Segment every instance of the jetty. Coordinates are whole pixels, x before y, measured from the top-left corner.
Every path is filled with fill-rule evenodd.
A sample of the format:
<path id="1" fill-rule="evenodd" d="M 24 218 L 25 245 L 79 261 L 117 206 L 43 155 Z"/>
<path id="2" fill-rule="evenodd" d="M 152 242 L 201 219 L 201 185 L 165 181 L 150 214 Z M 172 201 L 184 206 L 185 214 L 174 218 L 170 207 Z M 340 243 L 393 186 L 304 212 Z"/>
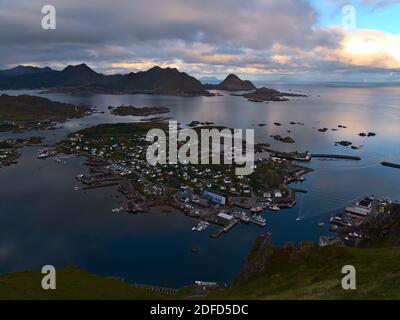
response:
<path id="1" fill-rule="evenodd" d="M 267 148 L 264 148 L 264 151 L 268 152 L 274 157 L 290 160 L 297 161 L 307 162 L 311 161 L 312 158 L 325 158 L 336 159 L 351 160 L 360 161 L 361 159 L 360 157 L 356 156 L 349 155 L 333 154 L 311 154 L 311 153 L 307 151 L 302 153 L 297 151 L 291 152 L 284 152 L 271 149 Z"/>
<path id="2" fill-rule="evenodd" d="M 381 165 L 388 167 L 399 169 L 400 169 L 400 164 L 393 163 L 387 162 L 383 161 L 385 162 L 381 162 Z"/>
<path id="3" fill-rule="evenodd" d="M 325 158 L 336 159 L 349 160 L 353 160 L 358 161 L 362 160 L 361 157 L 348 155 L 332 154 L 311 154 L 312 158 Z"/>

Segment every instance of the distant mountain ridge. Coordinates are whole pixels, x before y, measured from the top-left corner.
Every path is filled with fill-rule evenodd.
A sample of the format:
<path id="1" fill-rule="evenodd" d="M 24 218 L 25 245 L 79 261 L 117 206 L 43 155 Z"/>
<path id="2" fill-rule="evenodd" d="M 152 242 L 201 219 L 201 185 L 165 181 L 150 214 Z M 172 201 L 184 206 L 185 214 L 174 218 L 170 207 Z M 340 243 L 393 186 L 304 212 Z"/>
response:
<path id="1" fill-rule="evenodd" d="M 3 71 L 0 71 L 0 89 L 6 90 L 9 89 L 33 89 L 50 88 L 68 86 L 82 86 L 94 83 L 105 81 L 105 76 L 97 73 L 91 69 L 85 64 L 81 64 L 76 66 L 68 66 L 61 71 L 52 70 L 51 68 L 19 67 Z"/>
<path id="2" fill-rule="evenodd" d="M 0 70 L 0 75 L 7 76 L 14 76 L 30 74 L 36 74 L 40 73 L 54 71 L 50 68 L 48 67 L 40 68 L 41 67 L 28 66 L 20 65 L 13 68 L 5 70 Z"/>
<path id="3" fill-rule="evenodd" d="M 48 89 L 53 92 L 79 92 L 84 91 L 100 93 L 142 93 L 176 95 L 211 95 L 203 86 L 200 81 L 184 72 L 180 72 L 174 68 L 162 68 L 157 66 L 145 71 L 123 75 L 104 75 L 96 72 L 85 64 L 81 64 L 73 66 L 69 65 L 61 71 L 56 71 L 49 68 L 21 67 L 0 71 L 0 89 L 5 90 L 28 89 Z"/>

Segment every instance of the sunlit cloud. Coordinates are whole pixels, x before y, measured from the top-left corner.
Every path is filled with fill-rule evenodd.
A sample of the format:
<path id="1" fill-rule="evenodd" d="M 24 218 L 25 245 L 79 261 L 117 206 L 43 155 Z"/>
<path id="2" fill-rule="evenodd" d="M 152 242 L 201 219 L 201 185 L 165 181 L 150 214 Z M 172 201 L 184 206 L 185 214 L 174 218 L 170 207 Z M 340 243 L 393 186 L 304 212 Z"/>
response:
<path id="1" fill-rule="evenodd" d="M 338 53 L 338 59 L 345 63 L 358 66 L 392 69 L 400 68 L 400 35 L 395 34 L 391 34 L 376 30 L 361 29 L 354 32 L 346 33 L 344 39 L 343 39 L 341 48 Z"/>

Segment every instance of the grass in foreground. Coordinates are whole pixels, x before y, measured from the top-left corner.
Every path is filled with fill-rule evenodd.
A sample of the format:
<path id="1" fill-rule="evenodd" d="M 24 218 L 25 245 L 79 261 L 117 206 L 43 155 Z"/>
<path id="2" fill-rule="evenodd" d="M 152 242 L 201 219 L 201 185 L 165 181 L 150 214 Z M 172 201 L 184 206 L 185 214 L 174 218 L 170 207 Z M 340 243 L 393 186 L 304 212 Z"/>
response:
<path id="1" fill-rule="evenodd" d="M 265 271 L 252 279 L 235 285 L 221 292 L 214 293 L 208 297 L 211 299 L 318 299 L 400 299 L 400 270 L 399 266 L 400 256 L 400 248 L 371 248 L 365 249 L 341 247 L 314 247 L 311 252 L 294 256 L 280 249 L 276 252 L 268 263 Z M 346 265 L 353 265 L 357 271 L 357 290 L 346 291 L 342 289 L 341 282 L 344 275 L 341 274 L 342 267 Z"/>
<path id="2" fill-rule="evenodd" d="M 168 296 L 149 291 L 143 288 L 127 284 L 115 279 L 99 277 L 74 267 L 66 267 L 61 269 L 57 269 L 57 290 L 42 290 L 41 283 L 43 276 L 40 271 L 29 271 L 3 275 L 0 276 L 0 299 L 10 299 L 14 300 L 19 299 L 27 300 L 38 299 L 46 300 L 55 299 L 74 299 L 83 300 L 87 299 L 102 300 L 125 299 L 134 300 L 163 299 L 172 298 Z"/>

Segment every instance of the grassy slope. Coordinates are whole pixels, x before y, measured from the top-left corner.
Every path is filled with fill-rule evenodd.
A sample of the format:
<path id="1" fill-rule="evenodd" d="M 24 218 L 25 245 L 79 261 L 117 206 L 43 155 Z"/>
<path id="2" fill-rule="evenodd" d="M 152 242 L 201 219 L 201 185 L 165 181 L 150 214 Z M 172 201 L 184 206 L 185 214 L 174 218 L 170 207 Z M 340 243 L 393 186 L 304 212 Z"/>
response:
<path id="1" fill-rule="evenodd" d="M 41 287 L 41 280 L 43 276 L 39 271 L 35 271 L 19 272 L 0 276 L 0 299 L 82 299 L 165 299 L 169 297 L 161 294 L 151 292 L 141 288 L 126 284 L 117 280 L 99 277 L 73 267 L 68 267 L 57 270 L 57 290 L 44 291 Z"/>
<path id="2" fill-rule="evenodd" d="M 208 298 L 215 299 L 345 299 L 400 299 L 400 270 L 399 266 L 400 256 L 400 248 L 374 248 L 362 249 L 338 247 L 314 248 L 312 254 L 293 257 L 279 251 L 268 264 L 267 271 L 253 279 L 241 284 L 235 285 L 222 292 L 215 293 Z M 352 265 L 356 267 L 357 273 L 357 291 L 346 291 L 342 289 L 341 284 L 342 275 L 341 270 L 344 265 Z"/>

